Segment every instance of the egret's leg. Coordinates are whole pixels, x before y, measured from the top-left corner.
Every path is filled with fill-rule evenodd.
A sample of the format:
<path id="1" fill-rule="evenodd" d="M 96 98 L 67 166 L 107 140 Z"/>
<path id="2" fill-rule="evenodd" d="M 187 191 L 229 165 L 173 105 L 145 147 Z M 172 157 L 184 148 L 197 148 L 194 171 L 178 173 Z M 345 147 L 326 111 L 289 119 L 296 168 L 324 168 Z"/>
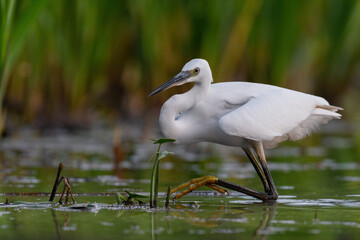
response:
<path id="1" fill-rule="evenodd" d="M 203 177 L 191 179 L 191 180 L 180 185 L 174 188 L 170 191 L 170 194 L 172 194 L 182 189 L 194 184 L 198 183 L 202 181 L 208 177 L 212 177 L 210 176 L 203 176 Z"/>
<path id="2" fill-rule="evenodd" d="M 243 148 L 244 151 L 255 169 L 263 184 L 265 193 L 270 191 L 270 188 L 265 175 L 258 161 L 258 159 L 251 148 Z"/>
<path id="3" fill-rule="evenodd" d="M 171 190 L 170 194 L 172 194 L 180 189 L 187 188 L 187 189 L 175 196 L 174 199 L 178 199 L 187 194 L 191 192 L 201 186 L 205 185 L 210 187 L 215 185 L 223 187 L 246 194 L 261 200 L 266 201 L 271 200 L 275 200 L 279 197 L 274 183 L 269 170 L 268 169 L 262 143 L 260 142 L 251 141 L 252 146 L 253 146 L 253 150 L 250 148 L 243 148 L 248 157 L 253 165 L 263 184 L 264 185 L 265 193 L 258 191 L 242 186 L 220 179 L 216 177 L 208 176 L 203 177 L 194 179 L 179 186 Z M 254 149 L 256 156 L 253 151 Z M 219 188 L 224 191 L 226 190 Z"/>
<path id="4" fill-rule="evenodd" d="M 175 192 L 184 188 L 188 187 L 187 189 L 180 193 L 176 195 L 173 199 L 178 199 L 189 193 L 193 191 L 199 187 L 204 185 L 208 186 L 209 185 L 215 185 L 227 188 L 236 191 L 243 193 L 264 201 L 272 200 L 276 200 L 277 196 L 275 197 L 274 195 L 267 193 L 263 193 L 249 188 L 232 183 L 221 179 L 219 179 L 216 177 L 209 176 L 205 176 L 200 178 L 194 179 L 179 186 L 171 190 L 170 194 L 176 193 Z M 225 192 L 227 190 L 221 189 Z"/>
<path id="5" fill-rule="evenodd" d="M 228 191 L 217 186 L 213 184 L 206 184 L 207 187 L 211 188 L 216 191 L 220 193 L 230 195 Z"/>
<path id="6" fill-rule="evenodd" d="M 201 186 L 207 186 L 223 194 L 229 193 L 227 191 L 219 187 L 213 185 L 218 181 L 218 178 L 217 177 L 209 176 L 203 176 L 205 177 L 196 178 L 189 181 L 183 184 L 182 184 L 175 188 L 170 191 L 170 194 L 172 194 L 182 189 L 187 188 L 187 189 L 178 194 L 174 197 L 174 199 L 178 199 L 187 194 L 193 191 Z"/>
<path id="7" fill-rule="evenodd" d="M 275 200 L 277 199 L 277 195 L 275 198 L 273 195 L 265 193 L 251 189 L 246 187 L 229 182 L 221 179 L 217 179 L 219 180 L 214 184 L 239 192 L 240 192 L 245 194 L 256 198 L 265 201 L 271 200 Z"/>
<path id="8" fill-rule="evenodd" d="M 257 158 L 251 148 L 243 148 L 253 165 L 259 176 L 264 185 L 265 193 L 260 192 L 252 189 L 219 179 L 216 183 L 216 185 L 220 186 L 249 195 L 264 201 L 272 200 L 276 200 L 278 198 L 278 194 L 270 173 L 267 166 L 264 152 L 263 147 L 261 142 L 249 141 L 253 147 L 256 154 L 259 157 Z M 260 161 L 260 166 L 259 164 Z"/>
<path id="9" fill-rule="evenodd" d="M 277 200 L 278 195 L 277 190 L 276 188 L 270 172 L 268 168 L 262 143 L 260 142 L 253 142 L 254 149 L 259 158 L 260 162 L 268 183 L 270 187 L 270 192 L 266 192 L 270 194 L 272 194 Z"/>

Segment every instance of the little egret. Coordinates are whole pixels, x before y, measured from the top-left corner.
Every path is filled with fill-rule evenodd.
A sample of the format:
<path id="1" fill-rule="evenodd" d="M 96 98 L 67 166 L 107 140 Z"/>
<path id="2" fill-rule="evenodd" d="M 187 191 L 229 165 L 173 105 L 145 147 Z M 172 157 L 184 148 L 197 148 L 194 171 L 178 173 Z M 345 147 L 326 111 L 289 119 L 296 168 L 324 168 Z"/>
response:
<path id="1" fill-rule="evenodd" d="M 174 95 L 163 104 L 159 119 L 160 129 L 166 138 L 176 139 L 176 143 L 185 144 L 200 142 L 209 142 L 242 148 L 251 162 L 260 178 L 264 188 L 264 193 L 254 190 L 211 176 L 207 176 L 194 179 L 175 188 L 170 193 L 172 194 L 182 189 L 187 188 L 173 198 L 177 199 L 201 186 L 205 185 L 222 193 L 228 193 L 222 187 L 241 192 L 264 201 L 278 199 L 278 194 L 267 164 L 263 148 L 271 148 L 286 140 L 299 140 L 309 134 L 321 124 L 324 124 L 334 118 L 340 119 L 341 115 L 336 112 L 342 108 L 329 105 L 324 98 L 270 85 L 245 82 L 228 82 L 212 84 L 213 80 L 211 70 L 207 61 L 202 59 L 194 59 L 185 64 L 181 72 L 154 90 L 149 96 L 157 94 L 171 87 L 191 82 L 195 83 L 192 89 L 183 94 Z"/>

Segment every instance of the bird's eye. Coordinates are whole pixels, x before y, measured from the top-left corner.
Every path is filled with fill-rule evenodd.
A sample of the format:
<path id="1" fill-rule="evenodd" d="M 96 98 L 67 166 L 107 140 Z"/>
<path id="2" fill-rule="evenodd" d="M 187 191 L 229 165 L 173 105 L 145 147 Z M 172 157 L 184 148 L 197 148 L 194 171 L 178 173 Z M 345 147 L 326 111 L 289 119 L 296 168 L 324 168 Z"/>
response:
<path id="1" fill-rule="evenodd" d="M 199 68 L 195 68 L 193 71 L 194 74 L 198 74 L 200 71 L 200 69 Z"/>

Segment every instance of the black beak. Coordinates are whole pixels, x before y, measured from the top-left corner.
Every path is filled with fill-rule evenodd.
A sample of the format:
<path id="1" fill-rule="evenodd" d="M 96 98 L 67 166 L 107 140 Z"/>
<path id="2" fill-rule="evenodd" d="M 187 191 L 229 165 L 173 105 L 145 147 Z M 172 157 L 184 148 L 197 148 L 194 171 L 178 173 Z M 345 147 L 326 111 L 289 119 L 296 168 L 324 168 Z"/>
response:
<path id="1" fill-rule="evenodd" d="M 184 84 L 186 79 L 187 79 L 192 76 L 191 71 L 183 71 L 181 72 L 172 78 L 168 81 L 161 85 L 149 94 L 148 97 L 152 96 L 161 92 L 165 90 L 174 86 L 178 86 Z"/>

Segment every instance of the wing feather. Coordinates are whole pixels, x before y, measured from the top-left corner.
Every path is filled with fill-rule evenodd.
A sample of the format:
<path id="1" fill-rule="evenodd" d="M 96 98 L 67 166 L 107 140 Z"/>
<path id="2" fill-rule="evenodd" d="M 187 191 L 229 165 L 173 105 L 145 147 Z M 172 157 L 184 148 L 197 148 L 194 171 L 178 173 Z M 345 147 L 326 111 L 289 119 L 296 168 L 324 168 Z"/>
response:
<path id="1" fill-rule="evenodd" d="M 273 147 L 278 143 L 288 139 L 293 140 L 299 139 L 310 133 L 316 126 L 333 118 L 338 118 L 342 115 L 334 112 L 341 109 L 336 107 L 330 106 L 326 100 L 320 97 L 289 90 L 275 89 L 252 98 L 242 106 L 225 115 L 219 119 L 219 126 L 225 133 L 233 136 L 237 136 L 258 141 L 262 141 L 269 147 Z"/>

